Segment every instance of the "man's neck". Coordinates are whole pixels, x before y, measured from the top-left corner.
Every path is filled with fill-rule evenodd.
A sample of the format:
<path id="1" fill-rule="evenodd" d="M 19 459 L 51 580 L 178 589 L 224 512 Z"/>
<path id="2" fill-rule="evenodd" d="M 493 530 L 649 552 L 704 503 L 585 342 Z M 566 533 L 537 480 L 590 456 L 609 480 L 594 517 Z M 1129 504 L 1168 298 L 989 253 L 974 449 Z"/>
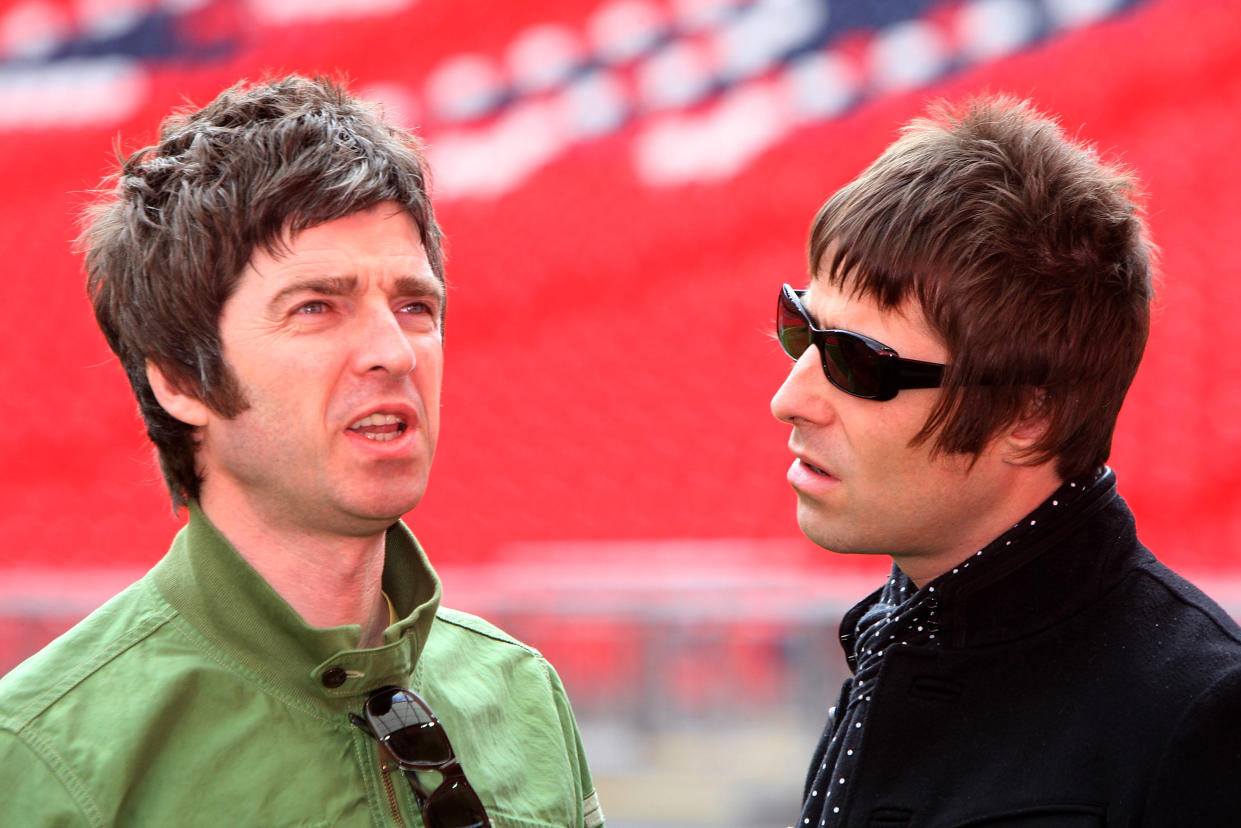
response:
<path id="1" fill-rule="evenodd" d="M 894 562 L 920 589 L 988 545 L 1037 508 L 1064 483 L 1054 472 L 1054 464 L 1047 463 L 1037 467 L 1024 468 L 1010 477 L 1007 485 L 997 496 L 993 508 L 986 510 L 972 525 L 965 527 L 950 547 L 940 550 L 905 556 L 893 555 Z"/>
<path id="2" fill-rule="evenodd" d="M 212 499 L 205 490 L 199 504 L 203 512 L 238 552 L 281 597 L 312 627 L 331 627 L 354 624 L 362 626 L 361 647 L 378 644 L 389 621 L 388 605 L 382 593 L 385 544 L 385 532 L 360 537 L 313 531 L 282 520 L 279 524 L 265 519 L 248 503 L 226 503 Z"/>

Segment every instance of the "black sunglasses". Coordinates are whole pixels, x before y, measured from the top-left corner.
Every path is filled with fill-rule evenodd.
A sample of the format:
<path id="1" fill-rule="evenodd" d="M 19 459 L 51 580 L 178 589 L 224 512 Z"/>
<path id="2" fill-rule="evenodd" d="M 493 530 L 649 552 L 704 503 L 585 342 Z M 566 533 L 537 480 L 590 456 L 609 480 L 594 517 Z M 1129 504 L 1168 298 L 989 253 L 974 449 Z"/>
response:
<path id="1" fill-rule="evenodd" d="M 941 384 L 944 365 L 901 358 L 893 349 L 873 339 L 854 332 L 815 328 L 801 300 L 806 291 L 793 289 L 786 283 L 781 288 L 777 313 L 777 335 L 783 350 L 794 360 L 798 360 L 811 345 L 819 348 L 824 373 L 834 386 L 853 396 L 878 401 L 891 400 L 901 389 L 938 388 Z"/>
<path id="2" fill-rule="evenodd" d="M 467 779 L 456 757 L 444 728 L 425 701 L 412 691 L 388 685 L 372 693 L 363 707 L 364 717 L 350 713 L 350 721 L 376 739 L 393 757 L 408 779 L 428 828 L 491 828 L 491 823 L 479 798 Z M 441 775 L 443 781 L 429 792 L 425 789 L 416 772 L 434 771 Z"/>

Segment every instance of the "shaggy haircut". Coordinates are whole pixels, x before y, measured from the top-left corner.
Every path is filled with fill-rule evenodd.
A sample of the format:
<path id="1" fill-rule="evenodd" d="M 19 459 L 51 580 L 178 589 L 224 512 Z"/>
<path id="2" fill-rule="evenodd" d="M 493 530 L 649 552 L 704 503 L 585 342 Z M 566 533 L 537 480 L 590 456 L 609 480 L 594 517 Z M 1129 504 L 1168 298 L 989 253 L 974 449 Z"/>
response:
<path id="1" fill-rule="evenodd" d="M 1027 417 L 1042 418 L 1047 428 L 1024 459 L 1032 464 L 1055 460 L 1057 474 L 1066 481 L 1094 471 L 1108 460 L 1117 415 L 1140 362 L 1149 331 L 1154 249 L 1147 238 L 1136 182 L 1127 172 L 1102 162 L 1092 149 L 1067 138 L 1058 126 L 1025 102 L 999 97 L 969 101 L 957 109 L 941 103 L 903 129 L 903 135 L 857 178 L 835 194 L 820 209 L 812 225 L 808 250 L 811 274 L 853 295 L 869 297 L 888 310 L 914 300 L 951 355 L 940 397 L 914 444 L 933 438 L 934 451 L 978 455 L 993 437 Z"/>
<path id="2" fill-rule="evenodd" d="M 432 271 L 443 282 L 442 238 L 430 202 L 419 142 L 408 132 L 383 121 L 375 110 L 329 79 L 292 76 L 251 85 L 243 81 L 220 94 L 205 108 L 174 113 L 161 124 L 159 142 L 122 158 L 107 195 L 88 211 L 80 243 L 86 253 L 87 286 L 99 326 L 126 371 L 176 510 L 198 495 L 202 481 L 195 464 L 195 429 L 171 416 L 159 405 L 147 380 L 146 362 L 153 362 L 182 391 L 196 397 L 222 416 L 234 417 L 249 407 L 237 379 L 224 358 L 218 325 L 220 313 L 257 248 L 276 256 L 286 251 L 287 236 L 390 200 L 400 204 L 417 224 Z"/>

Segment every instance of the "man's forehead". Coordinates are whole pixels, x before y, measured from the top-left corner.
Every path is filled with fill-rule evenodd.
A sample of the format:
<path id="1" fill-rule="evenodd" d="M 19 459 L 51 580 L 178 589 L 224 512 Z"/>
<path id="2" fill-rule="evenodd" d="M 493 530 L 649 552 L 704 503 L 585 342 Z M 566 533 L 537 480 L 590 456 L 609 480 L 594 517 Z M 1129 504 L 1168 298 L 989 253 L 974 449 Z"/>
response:
<path id="1" fill-rule="evenodd" d="M 379 252 L 389 247 L 396 252 L 408 252 L 424 259 L 429 259 L 421 227 L 411 213 L 398 205 L 383 203 L 311 223 L 304 223 L 296 217 L 286 219 L 279 232 L 273 238 L 260 240 L 251 253 L 250 262 L 263 258 L 279 263 L 294 257 L 317 252 L 326 253 L 347 249 L 365 253 Z M 406 251 L 395 250 L 394 244 L 407 243 L 410 249 Z"/>
<path id="2" fill-rule="evenodd" d="M 259 254 L 251 258 L 242 274 L 243 280 L 249 273 L 273 287 L 299 281 L 333 281 L 339 283 L 336 292 L 344 293 L 378 279 L 407 287 L 421 287 L 428 291 L 442 291 L 444 287 L 443 279 L 435 273 L 421 247 L 406 253 L 388 256 L 378 252 L 364 259 L 351 257 L 348 250 L 327 245 L 308 251 L 298 251 L 278 257 Z"/>
<path id="3" fill-rule="evenodd" d="M 833 255 L 836 249 L 834 241 L 828 247 L 820 261 L 820 267 L 811 274 L 805 301 L 812 302 L 825 296 L 842 303 L 871 306 L 885 314 L 894 314 L 917 323 L 926 324 L 927 316 L 911 285 L 899 279 L 876 279 L 863 263 L 843 262 L 837 269 L 832 269 Z M 886 294 L 904 294 L 897 302 L 887 300 Z"/>
<path id="4" fill-rule="evenodd" d="M 295 246 L 299 238 L 308 233 L 312 234 L 326 225 L 332 225 L 362 221 L 372 218 L 382 220 L 398 220 L 403 218 L 418 240 L 419 244 L 423 243 L 422 228 L 413 213 L 401 205 L 394 202 L 381 202 L 363 206 L 340 214 L 323 217 L 309 217 L 302 215 L 291 215 L 284 217 L 270 243 L 276 245 L 284 252 Z"/>
<path id="5" fill-rule="evenodd" d="M 856 280 L 829 278 L 821 274 L 815 274 L 810 280 L 802 299 L 811 315 L 846 310 L 855 307 L 881 309 L 875 297 L 868 294 Z"/>
<path id="6" fill-rule="evenodd" d="M 820 274 L 812 278 L 803 299 L 803 304 L 815 325 L 821 328 L 841 328 L 875 338 L 899 350 L 901 345 L 916 347 L 919 352 L 929 344 L 938 349 L 944 347 L 943 339 L 930 323 L 921 306 L 912 295 L 895 306 L 886 306 L 858 280 L 827 279 Z M 923 356 L 929 361 L 943 361 L 942 356 Z"/>
<path id="7" fill-rule="evenodd" d="M 417 224 L 407 211 L 397 205 L 382 204 L 296 230 L 289 222 L 279 246 L 258 245 L 240 275 L 234 292 L 256 293 L 275 303 L 301 290 L 334 295 L 349 295 L 377 286 L 390 293 L 445 298 L 446 286 L 430 261 Z"/>

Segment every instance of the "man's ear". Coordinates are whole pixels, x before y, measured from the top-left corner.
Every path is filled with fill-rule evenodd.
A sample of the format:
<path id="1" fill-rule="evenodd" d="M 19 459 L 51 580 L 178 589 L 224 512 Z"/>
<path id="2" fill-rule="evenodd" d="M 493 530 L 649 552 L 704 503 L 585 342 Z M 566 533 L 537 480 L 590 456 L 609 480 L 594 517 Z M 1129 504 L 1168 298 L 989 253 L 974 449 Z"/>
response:
<path id="1" fill-rule="evenodd" d="M 145 364 L 147 379 L 156 398 L 162 408 L 173 417 L 191 426 L 199 427 L 207 425 L 211 409 L 198 398 L 184 392 L 175 381 L 170 380 L 155 362 L 147 360 Z"/>
<path id="2" fill-rule="evenodd" d="M 1031 449 L 1046 435 L 1049 425 L 1046 415 L 1046 394 L 1045 389 L 1039 388 L 1034 390 L 1020 418 L 1006 430 L 1002 437 L 1002 449 L 1005 462 L 1015 465 L 1031 465 Z"/>

